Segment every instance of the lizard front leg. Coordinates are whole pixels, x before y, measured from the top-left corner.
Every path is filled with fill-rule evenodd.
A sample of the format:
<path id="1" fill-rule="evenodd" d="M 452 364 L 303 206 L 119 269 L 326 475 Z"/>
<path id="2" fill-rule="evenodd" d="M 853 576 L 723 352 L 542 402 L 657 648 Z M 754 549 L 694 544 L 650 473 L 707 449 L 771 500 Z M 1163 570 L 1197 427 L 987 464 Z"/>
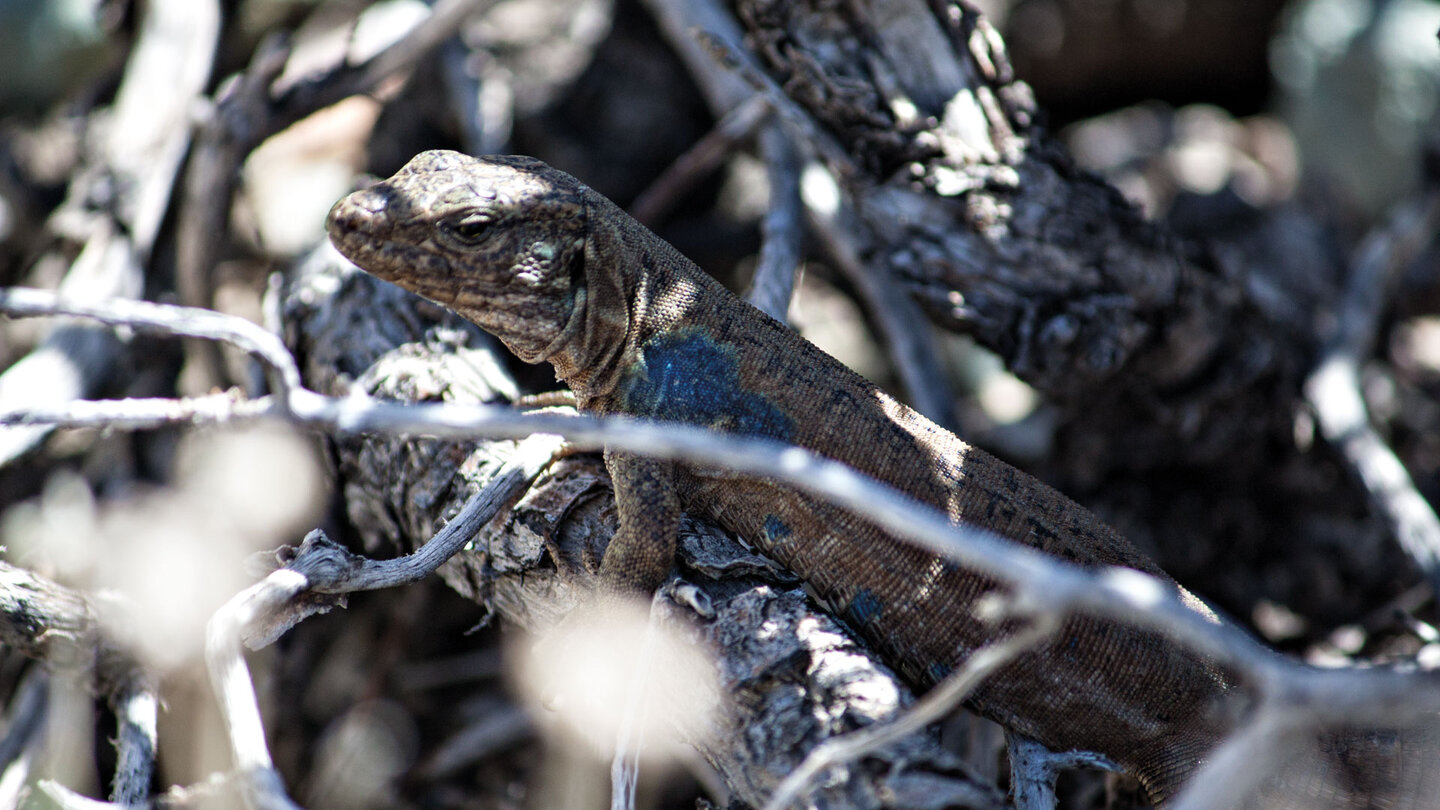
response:
<path id="1" fill-rule="evenodd" d="M 620 524 L 603 557 L 600 572 L 602 586 L 611 593 L 649 595 L 662 583 L 674 563 L 681 511 L 675 483 L 674 462 L 662 461 L 606 450 L 604 458 L 613 482 Z"/>

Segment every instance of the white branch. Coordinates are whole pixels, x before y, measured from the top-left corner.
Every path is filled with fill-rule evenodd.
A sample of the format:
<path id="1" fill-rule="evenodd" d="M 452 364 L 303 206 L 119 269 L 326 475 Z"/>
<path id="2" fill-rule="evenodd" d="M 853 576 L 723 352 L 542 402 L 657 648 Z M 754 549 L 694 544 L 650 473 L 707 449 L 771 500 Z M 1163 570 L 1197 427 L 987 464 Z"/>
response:
<path id="1" fill-rule="evenodd" d="M 207 407 L 186 409 L 193 423 L 277 417 L 326 433 L 379 434 L 465 440 L 481 437 L 522 439 L 537 433 L 563 436 L 580 449 L 602 448 L 731 470 L 778 481 L 864 516 L 899 538 L 1011 586 L 1015 609 L 1028 615 L 1062 617 L 1078 611 L 1153 630 L 1243 676 L 1270 710 L 1284 714 L 1295 731 L 1345 724 L 1404 725 L 1423 715 L 1440 712 L 1440 675 L 1399 669 L 1321 670 L 1286 659 L 1261 645 L 1235 625 L 1211 620 L 1183 604 L 1173 586 L 1128 568 L 1083 569 L 975 527 L 950 524 L 947 516 L 897 490 L 807 450 L 757 438 L 720 434 L 689 425 L 651 423 L 619 417 L 569 416 L 551 412 L 526 414 L 499 405 L 413 404 L 324 396 L 297 386 L 284 401 L 273 398 L 250 401 L 206 400 Z M 306 589 L 318 589 L 325 578 L 285 569 L 243 593 L 211 622 L 216 685 L 236 707 L 233 728 L 244 774 L 271 774 L 257 720 L 247 720 L 255 699 L 238 653 L 238 639 L 259 617 L 284 606 Z M 0 424 L 98 425 L 111 408 L 112 426 L 131 427 L 169 424 L 163 400 L 88 402 L 52 413 L 0 412 Z M 421 550 L 388 573 L 398 583 L 438 564 Z M 364 561 L 359 570 L 382 564 Z"/>
<path id="2" fill-rule="evenodd" d="M 1361 365 L 1371 350 L 1388 295 L 1398 271 L 1433 237 L 1440 218 L 1440 195 L 1432 194 L 1404 203 L 1384 226 L 1370 233 L 1355 253 L 1334 334 L 1302 391 L 1315 414 L 1323 436 L 1338 448 L 1366 488 L 1376 509 L 1388 520 L 1401 547 L 1425 575 L 1435 593 L 1440 595 L 1440 518 L 1418 490 L 1405 467 L 1371 423 L 1361 389 Z"/>
<path id="3" fill-rule="evenodd" d="M 293 393 L 287 410 L 268 399 L 239 403 L 233 413 L 202 413 L 198 422 L 285 418 L 318 431 L 470 440 L 480 437 L 521 439 L 538 432 L 563 436 L 581 450 L 606 447 L 676 461 L 726 467 L 741 473 L 771 478 L 864 515 L 899 538 L 1012 586 L 1016 597 L 1035 611 L 1083 611 L 1164 633 L 1168 638 L 1243 673 L 1263 691 L 1285 691 L 1288 700 L 1305 701 L 1314 726 L 1351 721 L 1403 723 L 1421 712 L 1440 712 L 1440 677 L 1394 669 L 1320 670 L 1280 657 L 1234 625 L 1208 620 L 1182 603 L 1173 587 L 1140 572 L 1122 568 L 1083 569 L 971 526 L 953 525 L 937 510 L 849 468 L 804 449 L 764 439 L 719 434 L 694 426 L 650 423 L 621 417 L 568 416 L 551 413 L 524 414 L 504 406 L 406 403 L 326 397 L 301 388 Z M 104 412 L 105 402 L 88 402 L 78 423 L 66 413 L 0 412 L 0 424 L 47 424 L 94 427 Z M 146 419 L 129 405 L 163 401 L 119 401 L 120 428 L 165 425 L 156 406 Z"/>
<path id="4" fill-rule="evenodd" d="M 300 374 L 293 357 L 279 337 L 244 319 L 205 309 L 122 299 L 109 299 L 102 301 L 79 301 L 38 289 L 12 287 L 0 289 L 0 312 L 15 317 L 56 316 L 81 317 L 114 326 L 123 326 L 173 336 L 223 341 L 255 355 L 271 369 L 272 385 L 278 393 L 302 387 Z"/>
<path id="5" fill-rule="evenodd" d="M 1061 616 L 1057 614 L 1040 614 L 1033 623 L 1010 636 L 992 643 L 974 652 L 960 669 L 948 676 L 908 711 L 899 715 L 891 722 L 867 728 L 829 740 L 812 751 L 803 764 L 783 781 L 766 804 L 764 810 L 783 810 L 798 799 L 801 792 L 827 769 L 836 765 L 859 760 L 867 753 L 918 731 L 950 714 L 988 677 L 1021 654 L 1044 642 L 1060 625 Z"/>

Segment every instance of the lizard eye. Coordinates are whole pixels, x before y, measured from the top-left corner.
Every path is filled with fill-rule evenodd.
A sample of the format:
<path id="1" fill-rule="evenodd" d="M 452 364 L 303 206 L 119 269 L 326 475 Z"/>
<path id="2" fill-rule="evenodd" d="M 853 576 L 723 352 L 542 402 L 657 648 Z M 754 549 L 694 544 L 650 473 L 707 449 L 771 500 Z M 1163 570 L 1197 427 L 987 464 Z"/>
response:
<path id="1" fill-rule="evenodd" d="M 485 239 L 493 220 L 484 216 L 470 215 L 463 218 L 443 223 L 442 228 L 457 241 L 468 246 L 477 245 Z"/>

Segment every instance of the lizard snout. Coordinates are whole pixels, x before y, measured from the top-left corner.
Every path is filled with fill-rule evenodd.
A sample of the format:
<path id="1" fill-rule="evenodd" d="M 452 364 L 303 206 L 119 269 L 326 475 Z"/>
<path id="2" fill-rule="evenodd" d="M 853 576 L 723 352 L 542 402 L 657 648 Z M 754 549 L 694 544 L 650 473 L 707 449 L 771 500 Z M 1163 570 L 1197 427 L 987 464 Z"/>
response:
<path id="1" fill-rule="evenodd" d="M 372 238 L 384 236 L 391 229 L 391 219 L 388 215 L 390 196 L 376 186 L 354 192 L 342 199 L 333 206 L 327 218 L 327 229 L 332 237 L 338 240 L 343 236 L 361 234 Z"/>

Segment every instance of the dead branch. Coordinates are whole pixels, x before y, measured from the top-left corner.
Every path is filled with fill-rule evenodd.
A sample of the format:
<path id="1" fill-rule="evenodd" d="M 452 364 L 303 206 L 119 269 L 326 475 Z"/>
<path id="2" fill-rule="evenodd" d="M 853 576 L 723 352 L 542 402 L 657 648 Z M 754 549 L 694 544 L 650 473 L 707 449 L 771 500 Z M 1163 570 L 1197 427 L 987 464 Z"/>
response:
<path id="1" fill-rule="evenodd" d="M 146 5 L 138 43 L 133 51 L 107 125 L 97 134 L 100 144 L 89 166 L 77 174 L 70 187 L 70 218 L 84 223 L 76 234 L 85 245 L 60 284 L 63 294 L 82 300 L 140 297 L 146 265 L 169 204 L 171 190 L 189 141 L 189 114 L 209 74 L 220 25 L 219 4 L 213 0 L 163 0 Z M 56 329 L 35 351 L 0 374 L 0 408 L 55 405 L 94 395 L 114 370 L 122 346 L 111 331 L 63 326 Z M 0 431 L 0 467 L 31 451 L 50 431 L 39 427 Z M 88 211 L 88 200 L 108 196 L 97 191 L 105 186 L 123 191 L 106 212 Z M 63 210 L 51 221 L 63 227 L 67 213 Z"/>
<path id="2" fill-rule="evenodd" d="M 1418 673 L 1379 670 L 1337 671 L 1310 669 L 1275 656 L 1234 626 L 1205 619 L 1180 602 L 1172 590 L 1143 574 L 1125 569 L 1085 571 L 1008 543 L 976 528 L 949 525 L 948 520 L 897 492 L 863 478 L 846 467 L 796 448 L 780 447 L 769 441 L 717 435 L 697 428 L 545 413 L 521 414 L 495 406 L 444 404 L 407 406 L 381 401 L 335 400 L 301 389 L 291 393 L 290 416 L 302 425 L 339 434 L 404 433 L 459 439 L 484 434 L 519 438 L 538 433 L 564 434 L 577 447 L 608 447 L 665 459 L 723 465 L 739 472 L 773 478 L 863 514 L 885 528 L 930 551 L 1011 584 L 1019 610 L 1063 616 L 1079 609 L 1154 630 L 1242 674 L 1267 700 L 1291 708 L 1303 708 L 1294 721 L 1312 729 L 1359 722 L 1404 725 L 1418 715 L 1440 711 L 1440 682 Z M 24 423 L 34 415 L 12 413 L 0 415 L 0 423 Z"/>
<path id="3" fill-rule="evenodd" d="M 768 127 L 760 133 L 759 149 L 767 169 L 767 185 L 770 197 L 766 213 L 761 222 L 762 244 L 747 300 L 777 320 L 785 322 L 802 257 L 803 233 L 803 212 L 800 191 L 801 159 L 793 143 L 777 127 Z"/>
<path id="4" fill-rule="evenodd" d="M 716 168 L 740 142 L 753 135 L 769 115 L 769 109 L 763 99 L 753 99 L 725 114 L 708 134 L 678 158 L 638 196 L 630 208 L 630 213 L 640 222 L 652 225 L 701 179 Z"/>
<path id="5" fill-rule="evenodd" d="M 1400 271 L 1433 236 L 1440 217 L 1440 198 L 1434 192 L 1403 205 L 1388 222 L 1369 236 L 1358 249 L 1352 265 L 1333 337 L 1304 386 L 1305 397 L 1314 412 L 1324 437 L 1338 447 L 1367 490 L 1376 509 L 1387 518 L 1400 545 L 1431 583 L 1432 592 L 1440 594 L 1440 519 L 1418 490 L 1402 463 L 1371 424 L 1361 389 L 1361 365 L 1370 354 L 1385 306 Z"/>
<path id="6" fill-rule="evenodd" d="M 268 39 L 258 48 L 246 72 L 227 81 L 212 103 L 212 111 L 199 130 L 195 152 L 185 178 L 185 196 L 177 236 L 177 288 L 182 304 L 208 308 L 212 295 L 211 271 L 221 246 L 215 235 L 223 233 L 243 161 L 261 142 L 305 117 L 348 96 L 373 92 L 382 81 L 408 69 L 454 34 L 461 22 L 487 0 L 442 0 L 427 19 L 384 50 L 355 65 L 342 62 L 321 75 L 310 76 L 280 88 L 273 86 L 284 70 L 290 51 L 278 39 Z M 216 382 L 223 380 L 217 355 L 211 349 L 190 353 L 207 368 L 209 377 Z"/>
<path id="7" fill-rule="evenodd" d="M 115 699 L 143 682 L 142 669 L 103 629 L 99 614 L 85 596 L 8 563 L 0 562 L 0 643 L 50 667 L 81 672 L 95 693 Z"/>

